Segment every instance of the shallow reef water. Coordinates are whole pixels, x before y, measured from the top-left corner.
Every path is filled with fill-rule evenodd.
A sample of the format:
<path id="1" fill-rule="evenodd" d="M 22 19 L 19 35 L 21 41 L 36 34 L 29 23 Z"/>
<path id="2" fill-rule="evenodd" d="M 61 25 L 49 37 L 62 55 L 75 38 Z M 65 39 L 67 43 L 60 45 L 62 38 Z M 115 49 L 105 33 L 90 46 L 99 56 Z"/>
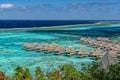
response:
<path id="1" fill-rule="evenodd" d="M 55 55 L 55 53 L 48 53 L 33 51 L 27 51 L 22 48 L 22 45 L 25 43 L 32 43 L 37 42 L 40 44 L 46 43 L 47 42 L 50 44 L 55 42 L 56 43 L 65 47 L 71 46 L 75 49 L 80 48 L 85 48 L 89 53 L 92 47 L 89 46 L 80 42 L 80 38 L 83 37 L 90 37 L 94 39 L 98 37 L 106 37 L 113 41 L 120 41 L 120 27 L 111 27 L 105 28 L 103 27 L 102 29 L 100 28 L 78 29 L 60 30 L 53 31 L 55 30 L 46 31 L 38 30 L 36 30 L 19 31 L 13 31 L 15 30 L 8 32 L 10 31 L 0 31 L 0 71 L 6 72 L 5 73 L 5 74 L 9 75 L 13 74 L 14 68 L 18 66 L 27 67 L 30 69 L 32 75 L 34 75 L 34 73 L 32 73 L 38 65 L 39 66 L 40 66 L 44 72 L 45 73 L 50 71 L 53 69 L 59 69 L 59 66 L 63 65 L 67 63 L 73 63 L 74 66 L 78 69 L 82 68 L 81 67 L 81 64 L 91 64 L 93 60 L 93 58 L 89 57 L 82 58 L 77 55 L 67 56 L 65 54 Z"/>

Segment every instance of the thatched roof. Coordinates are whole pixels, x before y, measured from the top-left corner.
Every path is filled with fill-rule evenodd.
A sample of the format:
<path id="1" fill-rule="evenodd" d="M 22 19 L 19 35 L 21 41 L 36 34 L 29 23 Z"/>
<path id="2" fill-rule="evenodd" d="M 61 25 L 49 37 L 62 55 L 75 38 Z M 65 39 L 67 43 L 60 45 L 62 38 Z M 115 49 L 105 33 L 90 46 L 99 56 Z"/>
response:
<path id="1" fill-rule="evenodd" d="M 108 67 L 111 65 L 115 65 L 117 63 L 114 61 L 114 57 L 113 59 L 112 57 L 109 52 L 105 54 L 102 58 L 99 64 L 100 68 L 103 68 L 108 70 Z"/>
<path id="2" fill-rule="evenodd" d="M 88 55 L 88 53 L 84 50 L 86 49 L 81 48 L 80 47 L 77 51 L 79 55 Z"/>
<path id="3" fill-rule="evenodd" d="M 74 54 L 75 52 L 75 50 L 71 47 L 73 46 L 68 46 L 70 47 L 66 48 L 66 53 L 70 54 Z"/>

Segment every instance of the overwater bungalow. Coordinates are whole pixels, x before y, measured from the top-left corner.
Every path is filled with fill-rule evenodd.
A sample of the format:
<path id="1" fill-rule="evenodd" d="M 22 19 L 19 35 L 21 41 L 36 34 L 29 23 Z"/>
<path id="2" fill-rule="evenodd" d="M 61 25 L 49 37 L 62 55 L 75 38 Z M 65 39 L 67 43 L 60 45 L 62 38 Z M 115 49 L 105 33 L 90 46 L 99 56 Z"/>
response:
<path id="1" fill-rule="evenodd" d="M 79 39 L 82 41 L 86 41 L 86 38 L 82 37 Z"/>
<path id="2" fill-rule="evenodd" d="M 58 46 L 60 47 L 56 47 L 54 51 L 57 53 L 55 54 L 60 54 L 65 52 L 65 50 L 64 46 Z"/>
<path id="3" fill-rule="evenodd" d="M 27 50 L 34 50 L 34 46 L 32 44 L 26 43 L 23 45 L 23 49 L 24 48 Z"/>
<path id="4" fill-rule="evenodd" d="M 40 45 L 36 47 L 37 52 L 38 51 L 42 51 L 42 46 Z"/>
<path id="5" fill-rule="evenodd" d="M 53 44 L 50 44 L 50 46 L 49 50 L 54 51 L 55 51 L 56 48 L 60 46 L 59 45 L 55 43 L 51 43 Z"/>
<path id="6" fill-rule="evenodd" d="M 99 37 L 95 40 L 99 41 L 102 41 L 102 37 Z"/>
<path id="7" fill-rule="evenodd" d="M 119 52 L 120 50 L 120 45 L 119 41 L 116 45 L 116 42 L 113 42 L 111 41 L 107 38 L 98 37 L 96 40 L 93 40 L 89 38 L 81 38 L 82 41 L 92 46 L 93 47 L 97 48 L 101 48 L 103 50 L 108 50 L 106 51 L 113 50 Z"/>
<path id="8" fill-rule="evenodd" d="M 29 46 L 30 44 L 29 43 L 25 43 L 23 46 L 23 48 L 25 48 Z"/>
<path id="9" fill-rule="evenodd" d="M 56 43 L 52 43 L 51 46 L 55 48 L 55 47 L 60 46 Z"/>
<path id="10" fill-rule="evenodd" d="M 66 50 L 65 50 L 67 54 L 67 55 L 71 55 L 75 54 L 75 50 L 71 47 L 73 46 L 68 46 L 70 47 L 66 48 Z"/>
<path id="11" fill-rule="evenodd" d="M 112 56 L 110 57 L 117 58 L 117 52 L 113 51 L 108 51 L 108 53 Z"/>
<path id="12" fill-rule="evenodd" d="M 109 42 L 111 41 L 107 38 L 103 38 L 103 41 L 108 42 Z"/>
<path id="13" fill-rule="evenodd" d="M 118 45 L 114 45 L 114 50 L 118 52 L 120 52 L 120 44 L 116 44 Z"/>
<path id="14" fill-rule="evenodd" d="M 91 55 L 95 57 L 102 57 L 103 56 L 102 52 L 103 53 L 101 49 L 99 48 L 97 48 L 94 52 L 93 48 L 91 51 Z"/>
<path id="15" fill-rule="evenodd" d="M 111 41 L 107 38 L 98 37 L 96 40 L 99 41 L 109 42 Z"/>
<path id="16" fill-rule="evenodd" d="M 80 48 L 78 49 L 77 50 L 77 54 L 80 56 L 84 57 L 88 56 L 88 53 L 84 50 L 86 49 Z"/>
<path id="17" fill-rule="evenodd" d="M 39 46 L 40 45 L 36 42 L 34 42 L 33 45 L 35 48 Z"/>
<path id="18" fill-rule="evenodd" d="M 50 47 L 48 43 L 44 43 L 41 47 L 43 48 L 40 50 L 44 51 L 48 51 L 49 53 L 49 47 Z"/>

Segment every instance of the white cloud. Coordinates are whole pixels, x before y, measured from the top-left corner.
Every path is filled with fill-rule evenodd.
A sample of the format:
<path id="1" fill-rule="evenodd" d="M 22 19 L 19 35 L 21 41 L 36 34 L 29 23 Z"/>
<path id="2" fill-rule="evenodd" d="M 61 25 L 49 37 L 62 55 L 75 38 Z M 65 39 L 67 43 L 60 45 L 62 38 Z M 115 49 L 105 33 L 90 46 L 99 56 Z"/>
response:
<path id="1" fill-rule="evenodd" d="M 14 7 L 14 5 L 12 4 L 0 4 L 0 9 L 6 9 Z"/>

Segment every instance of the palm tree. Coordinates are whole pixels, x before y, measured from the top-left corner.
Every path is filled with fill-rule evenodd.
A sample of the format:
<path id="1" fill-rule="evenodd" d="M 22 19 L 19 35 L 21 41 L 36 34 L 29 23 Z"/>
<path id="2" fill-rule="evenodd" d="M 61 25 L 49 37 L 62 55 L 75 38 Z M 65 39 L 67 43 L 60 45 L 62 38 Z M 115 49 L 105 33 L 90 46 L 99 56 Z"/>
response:
<path id="1" fill-rule="evenodd" d="M 24 80 L 23 75 L 24 70 L 23 69 L 22 67 L 18 67 L 14 70 L 15 72 L 13 78 L 16 80 Z"/>
<path id="2" fill-rule="evenodd" d="M 59 73 L 61 72 L 55 69 L 54 71 L 53 69 L 53 71 L 46 74 L 46 75 L 48 79 L 49 80 L 63 80 L 62 77 L 63 76 Z"/>
<path id="3" fill-rule="evenodd" d="M 35 80 L 45 80 L 44 74 L 42 72 L 40 67 L 37 67 L 35 73 Z"/>
<path id="4" fill-rule="evenodd" d="M 24 76 L 23 74 L 25 80 L 32 80 L 32 77 L 28 68 L 26 68 L 24 72 Z"/>
<path id="5" fill-rule="evenodd" d="M 69 64 L 65 64 L 67 65 L 62 66 L 61 71 L 62 71 L 64 76 L 63 80 L 80 80 L 79 71 L 75 69 L 73 65 Z"/>
<path id="6" fill-rule="evenodd" d="M 5 80 L 15 80 L 14 77 L 6 77 Z"/>

